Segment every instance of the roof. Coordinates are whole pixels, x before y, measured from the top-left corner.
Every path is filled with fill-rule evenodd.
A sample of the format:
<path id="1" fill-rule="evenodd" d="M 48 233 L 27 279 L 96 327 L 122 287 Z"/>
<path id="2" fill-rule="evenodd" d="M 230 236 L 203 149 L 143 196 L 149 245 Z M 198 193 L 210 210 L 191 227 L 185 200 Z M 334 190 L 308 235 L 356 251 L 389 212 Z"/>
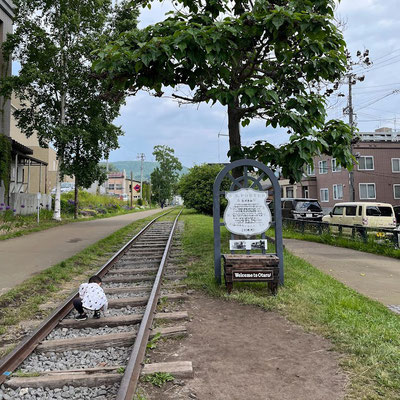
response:
<path id="1" fill-rule="evenodd" d="M 33 150 L 30 148 L 20 143 L 13 139 L 9 138 L 11 140 L 12 146 L 12 151 L 15 152 L 25 155 L 31 155 L 33 154 Z"/>
<path id="2" fill-rule="evenodd" d="M 363 205 L 382 206 L 393 206 L 389 203 L 375 202 L 363 202 L 360 201 L 356 202 L 346 202 L 336 203 L 335 206 L 340 206 L 359 205 Z"/>

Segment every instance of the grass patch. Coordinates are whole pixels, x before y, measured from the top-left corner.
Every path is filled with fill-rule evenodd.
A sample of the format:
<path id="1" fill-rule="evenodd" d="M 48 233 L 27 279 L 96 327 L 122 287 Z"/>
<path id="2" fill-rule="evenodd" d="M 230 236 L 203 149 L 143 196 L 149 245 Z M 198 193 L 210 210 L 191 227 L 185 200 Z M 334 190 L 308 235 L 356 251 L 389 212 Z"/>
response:
<path id="1" fill-rule="evenodd" d="M 39 306 L 63 289 L 65 283 L 78 276 L 88 277 L 109 259 L 110 255 L 119 249 L 123 243 L 127 242 L 127 236 L 131 237 L 136 233 L 146 224 L 157 215 L 153 215 L 143 219 L 135 221 L 102 240 L 88 247 L 74 256 L 61 262 L 45 270 L 12 289 L 0 296 L 0 323 L 3 333 L 6 333 L 8 327 L 15 325 L 24 320 L 28 320 L 42 317 L 49 312 L 40 311 Z M 5 355 L 3 351 L 0 357 Z"/>
<path id="2" fill-rule="evenodd" d="M 218 286 L 214 280 L 213 253 L 213 218 L 196 214 L 189 210 L 184 212 L 185 230 L 182 237 L 183 248 L 188 268 L 188 276 L 187 283 L 193 288 L 203 290 L 209 294 L 230 300 L 259 306 L 267 310 L 278 311 L 294 322 L 301 325 L 307 330 L 324 336 L 332 342 L 335 350 L 344 355 L 342 366 L 349 375 L 350 383 L 347 389 L 347 399 L 390 400 L 399 399 L 400 387 L 400 318 L 389 310 L 382 304 L 364 297 L 331 277 L 321 272 L 305 261 L 285 251 L 284 255 L 285 265 L 285 286 L 279 289 L 277 297 L 267 295 L 267 285 L 263 283 L 235 283 L 233 293 L 228 297 L 224 286 Z M 228 232 L 222 228 L 223 252 L 228 252 Z"/>
<path id="3" fill-rule="evenodd" d="M 157 346 L 158 341 L 161 339 L 161 334 L 162 333 L 158 332 L 149 340 L 146 346 L 147 349 L 151 349 L 152 350 L 156 348 Z"/>
<path id="4" fill-rule="evenodd" d="M 144 382 L 148 382 L 158 387 L 162 387 L 166 382 L 170 382 L 174 380 L 174 378 L 171 374 L 163 372 L 157 372 L 152 374 L 144 376 L 142 379 Z"/>
<path id="5" fill-rule="evenodd" d="M 360 239 L 351 239 L 350 237 L 342 236 L 335 236 L 326 232 L 322 234 L 313 234 L 309 232 L 302 233 L 291 229 L 283 229 L 283 237 L 289 239 L 295 239 L 308 241 L 326 244 L 338 247 L 348 248 L 356 250 L 400 259 L 400 249 L 394 249 L 393 244 L 377 243 L 370 235 L 367 242 L 365 242 Z"/>

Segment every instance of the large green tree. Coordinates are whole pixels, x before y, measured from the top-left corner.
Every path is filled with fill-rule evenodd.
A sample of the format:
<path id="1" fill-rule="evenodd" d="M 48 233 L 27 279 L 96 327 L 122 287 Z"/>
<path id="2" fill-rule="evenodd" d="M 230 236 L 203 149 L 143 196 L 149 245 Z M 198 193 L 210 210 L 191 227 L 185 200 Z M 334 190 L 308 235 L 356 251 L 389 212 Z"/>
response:
<path id="1" fill-rule="evenodd" d="M 326 96 L 330 93 L 320 89 L 321 85 L 338 80 L 345 70 L 346 63 L 345 42 L 334 21 L 335 0 L 175 0 L 176 9 L 163 21 L 142 29 L 136 29 L 124 33 L 118 40 L 102 49 L 98 53 L 100 60 L 95 66 L 98 71 L 106 71 L 114 84 L 133 94 L 142 89 L 150 89 L 155 96 L 162 96 L 164 87 L 178 88 L 182 85 L 191 91 L 191 95 L 172 94 L 178 100 L 189 103 L 218 102 L 227 107 L 230 150 L 231 161 L 243 157 L 245 152 L 272 165 L 283 167 L 285 175 L 295 180 L 301 177 L 301 165 L 312 162 L 312 156 L 320 153 L 333 154 L 343 166 L 351 167 L 352 157 L 350 150 L 351 132 L 347 125 L 337 120 L 327 121 L 325 108 Z M 265 142 L 256 143 L 252 148 L 243 149 L 241 144 L 240 125 L 246 126 L 254 118 L 264 118 L 267 126 L 285 128 L 290 136 L 289 144 L 279 150 Z"/>
<path id="2" fill-rule="evenodd" d="M 159 164 L 159 166 L 155 168 L 151 174 L 152 195 L 155 202 L 163 203 L 172 197 L 173 190 L 178 180 L 180 170 L 182 170 L 182 165 L 176 156 L 174 156 L 174 149 L 164 145 L 158 145 L 154 147 L 153 155 Z"/>
<path id="3" fill-rule="evenodd" d="M 213 164 L 215 165 L 204 164 L 202 165 L 197 165 L 189 169 L 188 173 L 182 176 L 179 181 L 177 188 L 184 201 L 185 206 L 196 210 L 201 213 L 212 215 L 213 213 L 213 186 L 218 173 L 223 169 L 223 165 Z M 226 177 L 221 184 L 221 191 L 229 190 L 232 182 Z M 221 211 L 223 212 L 227 203 L 225 198 L 221 198 Z"/>
<path id="4" fill-rule="evenodd" d="M 96 47 L 105 45 L 106 41 L 119 29 L 121 19 L 115 19 L 114 26 L 109 22 L 112 11 L 112 0 L 14 0 L 16 12 L 14 33 L 8 36 L 3 48 L 6 57 L 16 59 L 21 65 L 20 74 L 4 79 L 1 83 L 2 93 L 10 97 L 12 90 L 21 101 L 21 107 L 14 113 L 20 129 L 29 137 L 35 132 L 38 136 L 41 147 L 51 144 L 56 150 L 59 163 L 59 182 L 63 175 L 73 175 L 76 181 L 75 204 L 75 217 L 77 212 L 77 200 L 78 186 L 87 187 L 104 175 L 99 165 L 100 160 L 108 157 L 109 152 L 118 147 L 117 136 L 122 134 L 121 129 L 113 125 L 112 121 L 117 117 L 123 96 L 122 91 L 110 91 L 104 80 L 94 74 L 92 68 L 94 57 L 93 52 Z M 58 181 L 54 219 L 60 219 L 60 194 Z M 134 20 L 130 21 L 129 29 L 133 26 Z"/>

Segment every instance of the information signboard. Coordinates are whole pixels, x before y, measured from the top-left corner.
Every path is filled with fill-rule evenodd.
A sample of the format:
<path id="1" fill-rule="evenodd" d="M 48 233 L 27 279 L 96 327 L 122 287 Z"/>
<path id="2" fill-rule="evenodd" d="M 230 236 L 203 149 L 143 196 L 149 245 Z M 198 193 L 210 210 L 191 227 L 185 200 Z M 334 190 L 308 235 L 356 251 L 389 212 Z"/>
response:
<path id="1" fill-rule="evenodd" d="M 267 192 L 259 191 L 249 188 L 242 188 L 236 191 L 226 192 L 225 196 L 228 201 L 227 207 L 224 213 L 224 222 L 227 229 L 231 232 L 238 235 L 249 236 L 260 234 L 265 232 L 270 227 L 272 219 L 271 213 L 266 202 L 267 196 Z"/>

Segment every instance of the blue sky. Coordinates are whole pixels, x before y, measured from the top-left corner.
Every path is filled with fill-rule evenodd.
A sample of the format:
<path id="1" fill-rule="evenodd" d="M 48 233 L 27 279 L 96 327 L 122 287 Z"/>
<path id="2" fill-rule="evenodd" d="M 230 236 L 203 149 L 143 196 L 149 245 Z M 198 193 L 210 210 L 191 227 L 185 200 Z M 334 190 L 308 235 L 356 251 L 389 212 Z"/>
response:
<path id="1" fill-rule="evenodd" d="M 138 153 L 144 153 L 147 161 L 154 161 L 152 153 L 154 145 L 167 145 L 175 149 L 175 153 L 183 164 L 188 167 L 207 162 L 227 162 L 228 137 L 219 135 L 227 135 L 227 121 L 225 108 L 217 104 L 211 107 L 207 104 L 179 106 L 176 101 L 169 98 L 154 98 L 144 91 L 134 97 L 128 98 L 126 104 L 121 110 L 121 115 L 115 122 L 121 126 L 126 134 L 120 138 L 120 148 L 111 153 L 110 161 L 136 160 Z M 370 57 L 374 64 L 367 70 L 357 66 L 355 71 L 365 75 L 365 81 L 355 84 L 353 99 L 357 125 L 361 131 L 371 131 L 383 126 L 400 128 L 400 93 L 392 94 L 396 89 L 400 89 L 400 78 L 398 74 L 400 63 L 400 46 L 398 22 L 400 18 L 399 0 L 342 0 L 337 9 L 337 17 L 345 23 L 344 36 L 351 54 L 355 54 L 357 50 L 370 49 Z M 242 145 L 249 145 L 258 139 L 264 139 L 276 145 L 284 143 L 288 136 L 279 129 L 267 128 L 262 120 L 255 120 L 247 127 L 242 129 Z M 163 20 L 165 12 L 170 11 L 170 1 L 154 2 L 151 10 L 145 9 L 140 16 L 141 27 Z M 343 115 L 343 109 L 346 105 L 347 97 L 340 97 L 332 96 L 329 112 L 330 118 L 341 118 L 347 121 L 348 117 Z M 340 91 L 347 96 L 347 88 L 344 84 Z"/>

